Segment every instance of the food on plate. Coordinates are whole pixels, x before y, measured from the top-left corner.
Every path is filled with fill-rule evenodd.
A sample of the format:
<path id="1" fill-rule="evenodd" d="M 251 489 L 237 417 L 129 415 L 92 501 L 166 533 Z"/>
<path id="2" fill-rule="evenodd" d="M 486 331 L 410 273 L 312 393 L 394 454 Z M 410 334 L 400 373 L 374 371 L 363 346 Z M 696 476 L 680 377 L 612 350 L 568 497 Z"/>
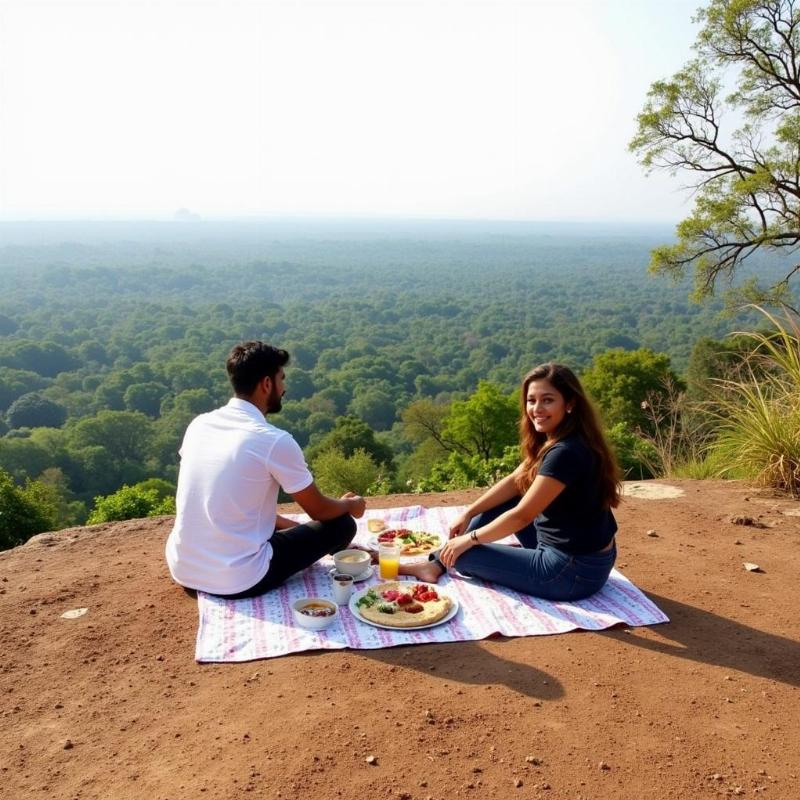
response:
<path id="1" fill-rule="evenodd" d="M 415 531 L 400 528 L 402 529 L 390 529 L 380 534 L 377 538 L 379 543 L 391 541 L 398 541 L 401 545 L 401 555 L 407 556 L 424 554 L 432 551 L 436 549 L 440 546 L 440 537 L 436 534 L 429 533 L 422 531 Z"/>
<path id="2" fill-rule="evenodd" d="M 386 529 L 386 525 L 383 520 L 377 519 L 369 519 L 367 523 L 368 531 L 372 533 L 378 533 Z"/>
<path id="3" fill-rule="evenodd" d="M 345 563 L 363 563 L 363 557 L 357 554 L 347 554 L 342 556 L 341 556 L 340 560 Z"/>
<path id="4" fill-rule="evenodd" d="M 448 596 L 441 594 L 431 584 L 392 581 L 371 587 L 356 603 L 357 612 L 365 619 L 384 626 L 401 628 L 418 627 L 433 624 L 443 619 L 451 609 L 453 603 Z"/>

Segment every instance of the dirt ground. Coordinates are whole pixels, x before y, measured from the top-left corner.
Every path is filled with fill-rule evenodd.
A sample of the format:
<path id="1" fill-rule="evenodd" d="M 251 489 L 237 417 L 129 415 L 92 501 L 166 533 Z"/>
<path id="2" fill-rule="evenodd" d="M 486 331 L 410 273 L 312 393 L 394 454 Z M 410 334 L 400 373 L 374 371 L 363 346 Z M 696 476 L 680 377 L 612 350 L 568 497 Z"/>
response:
<path id="1" fill-rule="evenodd" d="M 0 796 L 17 798 L 273 798 L 435 800 L 447 798 L 707 798 L 725 795 L 791 800 L 800 797 L 800 683 L 800 503 L 730 482 L 671 482 L 683 495 L 656 499 L 633 486 L 619 511 L 619 568 L 663 609 L 672 622 L 654 627 L 363 651 L 314 652 L 243 664 L 199 665 L 193 661 L 197 604 L 169 581 L 162 550 L 172 518 L 132 521 L 41 535 L 23 547 L 0 554 Z M 467 493 L 370 499 L 369 506 L 463 504 L 475 495 Z M 80 619 L 62 619 L 61 613 L 81 606 L 89 609 Z M 747 572 L 743 562 L 757 563 L 763 571 Z"/>

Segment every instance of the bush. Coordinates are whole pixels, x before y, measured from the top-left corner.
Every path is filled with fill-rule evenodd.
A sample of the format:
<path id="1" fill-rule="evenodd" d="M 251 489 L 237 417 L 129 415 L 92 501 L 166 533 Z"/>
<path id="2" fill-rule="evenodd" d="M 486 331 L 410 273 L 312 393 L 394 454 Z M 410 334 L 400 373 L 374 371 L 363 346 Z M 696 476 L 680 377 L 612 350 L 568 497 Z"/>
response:
<path id="1" fill-rule="evenodd" d="M 468 488 L 489 486 L 513 471 L 520 463 L 519 446 L 509 446 L 504 449 L 502 456 L 485 459 L 478 455 L 466 455 L 456 452 L 451 452 L 446 461 L 435 465 L 428 476 L 417 483 L 413 490 L 420 492 L 450 491 Z"/>
<path id="2" fill-rule="evenodd" d="M 367 494 L 370 487 L 378 482 L 381 476 L 379 467 L 368 453 L 362 449 L 356 450 L 352 455 L 346 456 L 340 449 L 329 449 L 319 454 L 313 462 L 313 470 L 317 484 L 324 493 L 336 496 L 340 496 L 349 491 L 362 495 Z"/>
<path id="3" fill-rule="evenodd" d="M 761 308 L 775 330 L 771 333 L 748 333 L 754 347 L 746 360 L 742 379 L 717 381 L 720 391 L 715 407 L 719 428 L 719 435 L 713 447 L 714 456 L 722 465 L 719 471 L 720 475 L 740 475 L 753 478 L 761 485 L 789 492 L 794 497 L 800 496 L 800 325 L 787 313 L 783 321 Z"/>
<path id="4" fill-rule="evenodd" d="M 96 524 L 104 522 L 141 518 L 175 513 L 175 504 L 173 496 L 164 496 L 159 487 L 153 486 L 147 487 L 147 481 L 131 486 L 124 486 L 112 494 L 102 497 L 96 497 L 94 507 L 87 520 L 87 524 Z"/>
<path id="5" fill-rule="evenodd" d="M 619 422 L 607 431 L 607 437 L 616 455 L 618 463 L 626 480 L 643 480 L 655 477 L 661 467 L 659 455 L 655 447 L 650 442 L 629 430 L 628 426 L 623 422 Z"/>
<path id="6" fill-rule="evenodd" d="M 7 472 L 0 468 L 0 549 L 7 549 L 23 543 L 33 535 L 52 529 L 52 522 L 45 511 L 37 505 L 34 494 L 28 486 L 28 491 L 17 486 Z"/>

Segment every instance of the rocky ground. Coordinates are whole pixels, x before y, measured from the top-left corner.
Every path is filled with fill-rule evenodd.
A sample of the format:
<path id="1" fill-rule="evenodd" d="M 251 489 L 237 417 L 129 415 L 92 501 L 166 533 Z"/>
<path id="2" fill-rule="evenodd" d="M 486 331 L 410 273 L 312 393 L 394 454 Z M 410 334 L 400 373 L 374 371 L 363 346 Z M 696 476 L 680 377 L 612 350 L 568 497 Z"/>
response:
<path id="1" fill-rule="evenodd" d="M 280 798 L 347 799 L 504 798 L 709 798 L 723 795 L 791 800 L 800 796 L 800 627 L 797 577 L 800 572 L 800 503 L 731 482 L 671 482 L 677 496 L 656 497 L 634 485 L 619 511 L 619 567 L 669 615 L 671 623 L 648 628 L 363 651 L 316 652 L 245 664 L 199 665 L 192 660 L 197 621 L 196 603 L 170 582 L 161 553 L 172 519 L 139 520 L 47 534 L 0 556 L 0 793 L 3 798 Z M 470 493 L 370 499 L 370 506 L 463 504 L 475 495 Z M 76 619 L 62 619 L 64 611 L 86 607 L 89 611 Z"/>

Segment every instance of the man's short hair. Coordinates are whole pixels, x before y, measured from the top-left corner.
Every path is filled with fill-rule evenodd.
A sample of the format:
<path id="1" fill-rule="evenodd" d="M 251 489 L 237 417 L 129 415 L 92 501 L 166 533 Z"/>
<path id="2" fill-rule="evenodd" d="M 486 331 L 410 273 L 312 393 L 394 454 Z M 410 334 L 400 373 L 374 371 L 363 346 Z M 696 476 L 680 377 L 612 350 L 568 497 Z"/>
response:
<path id="1" fill-rule="evenodd" d="M 235 393 L 239 395 L 248 396 L 252 394 L 259 382 L 266 377 L 274 378 L 278 371 L 289 362 L 289 353 L 285 350 L 277 348 L 260 341 L 249 341 L 238 344 L 232 348 L 226 363 L 226 369 Z"/>

